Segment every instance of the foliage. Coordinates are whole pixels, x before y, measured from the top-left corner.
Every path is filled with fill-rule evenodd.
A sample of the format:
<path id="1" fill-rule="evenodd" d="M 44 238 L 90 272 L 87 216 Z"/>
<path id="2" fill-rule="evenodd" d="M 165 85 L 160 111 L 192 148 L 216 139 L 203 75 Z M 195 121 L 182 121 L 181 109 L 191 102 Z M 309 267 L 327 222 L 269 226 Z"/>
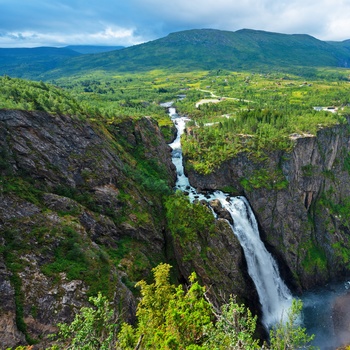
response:
<path id="1" fill-rule="evenodd" d="M 276 350 L 280 350 L 309 349 L 314 349 L 314 347 L 307 345 L 313 340 L 314 336 L 310 336 L 306 334 L 306 329 L 300 326 L 300 317 L 302 309 L 302 302 L 299 300 L 293 299 L 291 308 L 287 316 L 287 320 L 281 320 L 270 332 L 270 345 L 271 349 Z"/>
<path id="2" fill-rule="evenodd" d="M 209 338 L 205 342 L 205 346 L 209 349 L 218 350 L 241 349 L 247 350 L 260 349 L 259 341 L 253 338 L 256 327 L 257 317 L 253 317 L 249 309 L 248 309 L 243 305 L 238 305 L 231 296 L 229 303 L 222 305 L 220 313 L 216 314 L 217 319 L 215 324 L 210 324 L 205 331 Z"/>
<path id="3" fill-rule="evenodd" d="M 258 340 L 254 338 L 257 320 L 244 305 L 238 305 L 233 297 L 218 310 L 206 299 L 206 290 L 198 283 L 195 273 L 189 277 L 190 284 L 186 289 L 181 285 L 177 287 L 169 282 L 169 273 L 171 266 L 167 264 L 161 264 L 153 269 L 154 282 L 149 284 L 142 280 L 137 284 L 141 289 L 141 298 L 137 310 L 138 324 L 133 326 L 123 322 L 117 335 L 119 321 L 109 306 L 108 300 L 99 293 L 96 298 L 89 298 L 94 307 L 82 307 L 71 324 L 58 324 L 59 331 L 56 335 L 56 345 L 51 350 L 59 348 L 70 349 L 117 349 L 121 350 L 144 349 L 162 349 L 222 350 L 231 349 L 252 350 L 262 348 Z M 282 321 L 273 328 L 270 333 L 270 348 L 264 343 L 264 348 L 274 350 L 285 349 L 312 348 L 307 345 L 312 339 L 298 323 L 302 306 L 301 301 L 294 300 L 286 321 Z"/>
<path id="4" fill-rule="evenodd" d="M 96 349 L 107 350 L 113 348 L 116 340 L 116 334 L 117 326 L 115 322 L 116 318 L 113 311 L 110 307 L 108 299 L 99 293 L 96 297 L 90 297 L 89 300 L 93 305 L 93 307 L 82 307 L 70 324 L 59 323 L 58 326 L 59 330 L 56 336 L 58 346 L 66 349 L 79 350 L 89 350 Z"/>
<path id="5" fill-rule="evenodd" d="M 149 285 L 144 282 L 140 282 L 142 298 L 137 310 L 138 324 L 136 329 L 124 324 L 120 333 L 118 343 L 122 349 L 133 349 L 137 341 L 141 341 L 141 348 L 164 349 L 244 349 L 259 349 L 258 341 L 252 338 L 255 331 L 257 318 L 252 316 L 250 312 L 242 305 L 236 304 L 232 298 L 229 304 L 223 305 L 221 309 L 215 312 L 212 304 L 205 299 L 205 288 L 200 286 L 194 273 L 189 278 L 191 284 L 185 291 L 182 286 L 176 287 L 168 283 L 170 265 L 162 264 L 154 269 L 155 282 Z"/>
<path id="6" fill-rule="evenodd" d="M 93 109 L 86 104 L 79 103 L 69 92 L 63 90 L 42 82 L 35 82 L 12 78 L 5 76 L 0 78 L 0 104 L 1 108 L 27 110 L 46 111 L 55 114 L 68 114 L 72 115 L 85 116 L 90 113 L 93 113 Z"/>
<path id="7" fill-rule="evenodd" d="M 34 109 L 44 110 L 54 113 L 65 113 L 97 119 L 106 125 L 116 125 L 127 117 L 137 118 L 147 115 L 154 117 L 170 142 L 172 134 L 172 124 L 164 108 L 159 105 L 160 102 L 173 101 L 179 112 L 192 118 L 192 127 L 189 123 L 189 132 L 183 136 L 183 149 L 188 165 L 205 174 L 212 172 L 223 162 L 242 152 L 246 152 L 251 157 L 260 159 L 269 156 L 269 152 L 282 149 L 289 151 L 293 146 L 291 135 L 309 136 L 315 135 L 320 128 L 346 122 L 341 116 L 325 111 L 317 111 L 312 108 L 318 106 L 337 106 L 340 113 L 347 113 L 341 109 L 349 104 L 349 87 L 341 77 L 345 76 L 345 70 L 327 69 L 314 69 L 312 80 L 306 82 L 304 77 L 281 72 L 262 74 L 247 72 L 233 72 L 221 70 L 209 71 L 196 71 L 181 73 L 168 70 L 154 70 L 135 74 L 125 73 L 112 76 L 98 71 L 90 72 L 83 75 L 69 78 L 62 77 L 51 81 L 58 89 L 49 84 L 31 82 L 3 77 L 0 92 L 0 102 L 5 108 Z M 216 98 L 218 103 L 204 103 L 196 106 L 202 98 Z M 151 188 L 150 181 L 144 180 L 144 185 Z M 345 158 L 344 167 L 348 164 Z"/>
<path id="8" fill-rule="evenodd" d="M 198 172 L 206 174 L 211 172 L 223 162 L 231 158 L 241 152 L 246 152 L 250 157 L 259 159 L 268 157 L 270 152 L 277 150 L 281 150 L 290 151 L 293 146 L 293 142 L 290 136 L 294 133 L 303 134 L 316 134 L 321 125 L 328 126 L 344 122 L 344 120 L 335 115 L 328 115 L 327 119 L 321 112 L 300 111 L 296 110 L 286 111 L 282 109 L 278 111 L 275 106 L 274 110 L 266 109 L 260 109 L 237 111 L 233 117 L 221 119 L 215 124 L 206 126 L 200 124 L 196 127 L 191 128 L 191 132 L 183 139 L 183 151 L 188 161 Z"/>
<path id="9" fill-rule="evenodd" d="M 187 243 L 196 241 L 200 237 L 202 236 L 202 232 L 214 233 L 215 220 L 211 212 L 206 207 L 199 203 L 191 203 L 187 197 L 182 192 L 178 191 L 173 195 L 168 197 L 165 204 L 167 210 L 166 215 L 168 222 L 168 226 L 174 238 L 179 240 L 180 244 L 184 247 Z"/>
<path id="10" fill-rule="evenodd" d="M 160 264 L 153 270 L 155 283 L 147 284 L 144 280 L 138 283 L 141 289 L 142 298 L 137 308 L 138 323 L 137 328 L 133 329 L 129 326 L 123 325 L 119 337 L 118 344 L 124 349 L 132 349 L 136 345 L 135 340 L 139 339 L 142 343 L 142 348 L 165 349 L 186 349 L 197 344 L 202 344 L 204 337 L 204 327 L 211 323 L 212 317 L 211 306 L 204 298 L 205 288 L 200 286 L 196 280 L 195 274 L 191 275 L 190 280 L 191 284 L 185 292 L 182 286 L 176 287 L 169 283 L 169 275 L 170 265 L 166 264 Z"/>

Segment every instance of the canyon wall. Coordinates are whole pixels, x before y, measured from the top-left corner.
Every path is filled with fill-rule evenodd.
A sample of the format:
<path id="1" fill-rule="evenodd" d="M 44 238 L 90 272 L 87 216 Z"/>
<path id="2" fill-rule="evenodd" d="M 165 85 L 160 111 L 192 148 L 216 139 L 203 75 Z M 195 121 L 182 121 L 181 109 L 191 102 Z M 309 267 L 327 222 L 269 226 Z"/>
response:
<path id="1" fill-rule="evenodd" d="M 243 153 L 223 164 L 211 174 L 206 176 L 190 171 L 188 175 L 192 185 L 200 190 L 230 188 L 232 193 L 246 196 L 252 207 L 259 223 L 261 235 L 267 246 L 279 262 L 281 271 L 290 286 L 296 291 L 310 288 L 350 275 L 350 244 L 349 237 L 350 219 L 349 215 L 350 203 L 350 139 L 349 124 L 319 130 L 316 135 L 293 135 L 294 146 L 291 151 L 277 151 L 265 153 L 258 158 L 250 154 Z"/>
<path id="2" fill-rule="evenodd" d="M 113 302 L 118 317 L 134 323 L 138 292 L 134 286 L 141 278 L 150 281 L 153 267 L 162 262 L 173 264 L 172 279 L 174 283 L 186 283 L 189 275 L 195 270 L 201 283 L 206 286 L 208 296 L 215 305 L 227 301 L 232 293 L 259 314 L 259 304 L 256 292 L 248 275 L 245 259 L 238 241 L 225 219 L 214 220 L 211 211 L 207 208 L 212 228 L 199 230 L 186 244 L 170 234 L 163 198 L 170 198 L 176 177 L 170 151 L 156 123 L 147 117 L 136 120 L 128 119 L 116 124 L 106 125 L 101 121 L 82 120 L 72 117 L 36 112 L 0 110 L 0 338 L 6 348 L 36 342 L 42 347 L 48 344 L 47 335 L 56 331 L 57 322 L 70 322 L 81 307 L 89 305 L 88 298 L 100 291 Z M 268 248 L 278 260 L 281 272 L 289 285 L 297 292 L 348 275 L 350 266 L 349 218 L 350 206 L 350 150 L 348 125 L 342 125 L 329 129 L 321 129 L 316 136 L 296 136 L 292 152 L 275 151 L 259 158 L 253 158 L 247 154 L 242 154 L 224 164 L 212 174 L 205 176 L 192 172 L 188 174 L 192 185 L 201 190 L 229 188 L 232 194 L 245 195 L 253 208 L 260 226 L 261 235 Z M 187 220 L 192 223 L 196 218 L 189 215 Z"/>
<path id="3" fill-rule="evenodd" d="M 153 267 L 158 263 L 166 260 L 166 248 L 167 242 L 163 209 L 156 192 L 159 188 L 172 186 L 175 174 L 169 155 L 170 151 L 157 126 L 149 117 L 135 121 L 129 120 L 106 128 L 103 123 L 89 121 L 61 115 L 52 115 L 42 112 L 0 110 L 0 306 L 0 332 L 1 346 L 10 347 L 39 341 L 41 347 L 45 346 L 47 334 L 57 331 L 55 325 L 59 322 L 70 322 L 81 307 L 89 305 L 88 298 L 100 291 L 112 301 L 120 317 L 131 322 L 135 321 L 136 299 L 131 291 L 137 281 L 150 275 Z M 163 178 L 156 178 L 149 184 L 148 168 L 156 169 L 164 174 Z M 131 156 L 137 152 L 138 158 Z"/>

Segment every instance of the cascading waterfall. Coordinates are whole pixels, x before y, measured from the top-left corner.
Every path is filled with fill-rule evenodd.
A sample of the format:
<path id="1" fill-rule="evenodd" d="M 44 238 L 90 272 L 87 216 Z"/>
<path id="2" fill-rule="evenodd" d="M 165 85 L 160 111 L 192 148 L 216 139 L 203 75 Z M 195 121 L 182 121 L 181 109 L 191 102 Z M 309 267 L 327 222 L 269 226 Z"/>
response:
<path id="1" fill-rule="evenodd" d="M 220 191 L 216 191 L 209 195 L 204 195 L 199 193 L 190 185 L 189 180 L 184 172 L 181 144 L 180 140 L 185 128 L 186 121 L 190 119 L 183 117 L 179 117 L 176 112 L 175 108 L 169 107 L 169 114 L 177 129 L 177 137 L 170 145 L 173 150 L 172 155 L 173 162 L 176 167 L 177 175 L 176 188 L 188 193 L 190 200 L 193 201 L 196 199 L 209 201 L 218 199 L 223 207 L 229 212 L 233 219 L 234 224 L 231 226 L 235 234 L 238 238 L 244 251 L 248 267 L 248 272 L 252 279 L 256 287 L 262 308 L 263 318 L 262 322 L 267 329 L 282 319 L 286 314 L 291 304 L 292 296 L 289 290 L 280 277 L 277 264 L 260 239 L 257 222 L 247 200 L 243 197 L 232 197 Z"/>

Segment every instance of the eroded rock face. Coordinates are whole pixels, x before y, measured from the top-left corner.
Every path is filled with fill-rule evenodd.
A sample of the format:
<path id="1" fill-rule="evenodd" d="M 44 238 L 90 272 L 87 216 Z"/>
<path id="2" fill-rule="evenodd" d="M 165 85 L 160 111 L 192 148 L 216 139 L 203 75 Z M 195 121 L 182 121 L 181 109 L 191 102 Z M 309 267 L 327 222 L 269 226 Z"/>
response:
<path id="1" fill-rule="evenodd" d="M 232 295 L 237 296 L 239 300 L 256 312 L 260 308 L 257 294 L 254 285 L 247 272 L 246 263 L 242 249 L 238 240 L 226 219 L 217 219 L 215 226 L 215 234 L 202 231 L 200 236 L 184 245 L 175 238 L 175 253 L 182 276 L 189 276 L 194 271 L 196 272 L 202 285 L 206 286 L 208 295 L 212 303 L 217 306 L 223 303 L 227 303 Z"/>
<path id="2" fill-rule="evenodd" d="M 349 125 L 341 125 L 328 129 L 322 129 L 314 136 L 296 138 L 293 150 L 289 152 L 276 151 L 268 153 L 268 160 L 250 159 L 247 154 L 241 154 L 227 162 L 210 175 L 204 176 L 189 170 L 190 183 L 195 187 L 204 190 L 221 188 L 228 186 L 237 189 L 235 193 L 246 196 L 257 218 L 261 235 L 270 250 L 279 261 L 282 274 L 288 281 L 289 285 L 297 289 L 307 289 L 349 273 L 350 267 L 346 260 L 350 250 L 348 215 L 342 212 L 342 208 L 348 208 L 350 201 L 350 179 L 349 158 L 350 152 Z"/>
<path id="3" fill-rule="evenodd" d="M 5 348 L 19 345 L 25 343 L 25 338 L 23 334 L 18 329 L 16 323 L 16 316 L 15 293 L 14 289 L 11 284 L 10 279 L 11 274 L 4 263 L 2 258 L 0 255 L 0 306 L 1 304 L 0 313 L 0 333 L 1 345 Z"/>
<path id="4" fill-rule="evenodd" d="M 42 112 L 32 112 L 0 110 L 0 242 L 3 249 L 0 254 L 0 332 L 1 346 L 10 347 L 27 344 L 28 339 L 40 339 L 40 346 L 44 347 L 48 344 L 46 336 L 56 330 L 55 325 L 59 322 L 70 322 L 81 307 L 90 305 L 87 298 L 102 289 L 114 303 L 115 309 L 122 318 L 131 322 L 135 321 L 136 300 L 127 286 L 147 277 L 155 263 L 166 260 L 164 223 L 159 213 L 162 209 L 158 196 L 144 190 L 142 184 L 138 182 L 141 175 L 137 171 L 137 161 L 124 154 L 135 149 L 145 162 L 152 160 L 151 164 L 162 169 L 165 182 L 172 187 L 175 179 L 169 146 L 164 141 L 157 125 L 149 118 L 126 122 L 107 128 L 68 116 L 55 116 Z"/>

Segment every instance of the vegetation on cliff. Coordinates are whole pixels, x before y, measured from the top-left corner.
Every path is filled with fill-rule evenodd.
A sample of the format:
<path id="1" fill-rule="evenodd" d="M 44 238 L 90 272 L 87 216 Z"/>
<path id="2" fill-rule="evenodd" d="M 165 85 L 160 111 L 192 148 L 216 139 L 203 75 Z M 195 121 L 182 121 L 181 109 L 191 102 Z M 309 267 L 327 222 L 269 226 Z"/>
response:
<path id="1" fill-rule="evenodd" d="M 103 124 L 100 120 L 87 122 L 87 116 L 82 120 L 75 117 L 48 114 L 44 112 L 25 112 L 9 110 L 0 110 L 1 135 L 0 194 L 1 236 L 0 260 L 3 267 L 2 280 L 10 288 L 8 296 L 0 294 L 4 310 L 15 317 L 15 328 L 25 335 L 27 343 L 34 343 L 43 337 L 42 325 L 72 318 L 75 304 L 79 306 L 85 303 L 88 297 L 101 292 L 115 304 L 128 309 L 124 319 L 133 319 L 134 302 L 130 290 L 135 291 L 134 285 L 140 278 L 147 278 L 148 273 L 158 262 L 166 260 L 162 228 L 164 225 L 162 199 L 170 191 L 173 175 L 170 161 L 167 157 L 169 150 L 154 122 L 149 118 L 124 120 L 122 124 Z M 40 325 L 28 326 L 28 317 L 33 319 Z M 46 303 L 49 298 L 50 312 Z"/>
<path id="2" fill-rule="evenodd" d="M 194 273 L 189 277 L 190 285 L 185 288 L 181 285 L 175 286 L 169 282 L 170 271 L 170 264 L 161 264 L 153 269 L 154 281 L 149 284 L 141 280 L 137 285 L 141 290 L 141 298 L 137 310 L 137 322 L 136 327 L 126 323 L 119 324 L 113 312 L 109 307 L 107 299 L 100 294 L 95 298 L 90 298 L 95 308 L 82 308 L 71 324 L 59 324 L 57 345 L 50 348 L 79 349 L 121 349 L 125 350 L 138 349 L 195 349 L 199 350 L 254 349 L 261 349 L 262 345 L 255 337 L 257 320 L 245 306 L 237 304 L 232 296 L 229 301 L 218 309 L 207 299 L 205 287 L 199 284 Z M 305 329 L 298 325 L 297 320 L 300 315 L 302 305 L 300 301 L 295 300 L 289 313 L 287 321 L 283 321 L 270 332 L 270 348 L 266 343 L 262 348 L 275 350 L 305 348 L 314 337 L 307 335 Z"/>

